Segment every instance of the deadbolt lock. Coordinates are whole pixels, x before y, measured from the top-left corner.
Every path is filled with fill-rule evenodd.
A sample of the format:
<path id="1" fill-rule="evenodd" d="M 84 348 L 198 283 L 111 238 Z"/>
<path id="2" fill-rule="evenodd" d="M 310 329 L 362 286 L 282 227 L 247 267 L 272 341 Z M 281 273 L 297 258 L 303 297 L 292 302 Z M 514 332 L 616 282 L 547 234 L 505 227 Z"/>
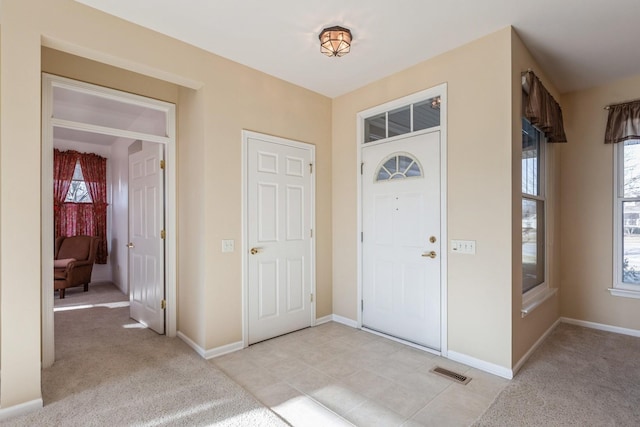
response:
<path id="1" fill-rule="evenodd" d="M 436 258 L 436 253 L 435 251 L 431 251 L 422 254 L 422 257 L 428 257 L 433 259 Z"/>
<path id="2" fill-rule="evenodd" d="M 437 240 L 435 236 L 431 236 L 429 239 L 430 244 L 431 243 L 435 243 Z"/>

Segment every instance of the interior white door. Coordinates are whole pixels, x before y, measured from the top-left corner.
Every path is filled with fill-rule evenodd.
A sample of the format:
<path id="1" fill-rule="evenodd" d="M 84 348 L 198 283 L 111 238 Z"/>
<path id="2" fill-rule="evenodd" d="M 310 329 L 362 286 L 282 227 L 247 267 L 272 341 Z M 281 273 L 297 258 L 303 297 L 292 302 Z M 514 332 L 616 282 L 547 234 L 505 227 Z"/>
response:
<path id="1" fill-rule="evenodd" d="M 164 146 L 158 143 L 142 142 L 140 151 L 129 154 L 129 241 L 128 245 L 129 257 L 130 317 L 161 334 L 165 333 L 165 315 L 163 305 L 165 294 L 164 265 L 164 239 L 162 235 L 164 227 L 164 172 L 160 165 L 163 158 Z"/>
<path id="2" fill-rule="evenodd" d="M 362 318 L 364 327 L 434 349 L 439 350 L 441 329 L 440 196 L 440 132 L 432 132 L 363 148 L 362 153 L 363 166 L 362 171 L 363 257 Z"/>
<path id="3" fill-rule="evenodd" d="M 248 340 L 250 344 L 310 326 L 312 314 L 312 241 L 311 235 L 312 217 L 312 203 L 311 172 L 312 148 L 303 148 L 250 137 L 247 141 L 247 188 L 248 298 Z"/>

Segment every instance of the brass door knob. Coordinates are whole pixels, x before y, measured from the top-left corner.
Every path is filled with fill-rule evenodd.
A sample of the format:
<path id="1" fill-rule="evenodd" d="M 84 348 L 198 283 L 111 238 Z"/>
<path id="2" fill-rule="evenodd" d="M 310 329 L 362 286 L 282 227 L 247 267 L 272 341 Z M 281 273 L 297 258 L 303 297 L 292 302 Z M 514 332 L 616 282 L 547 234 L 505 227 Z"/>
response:
<path id="1" fill-rule="evenodd" d="M 134 244 L 130 242 L 131 243 L 126 244 L 126 247 L 131 249 L 132 248 L 136 247 L 135 246 Z"/>
<path id="2" fill-rule="evenodd" d="M 262 251 L 262 249 L 260 248 L 253 247 L 255 248 L 251 248 L 250 251 L 251 254 L 254 255 Z"/>
<path id="3" fill-rule="evenodd" d="M 433 259 L 436 258 L 436 253 L 435 251 L 431 251 L 422 254 L 422 257 L 429 257 Z"/>

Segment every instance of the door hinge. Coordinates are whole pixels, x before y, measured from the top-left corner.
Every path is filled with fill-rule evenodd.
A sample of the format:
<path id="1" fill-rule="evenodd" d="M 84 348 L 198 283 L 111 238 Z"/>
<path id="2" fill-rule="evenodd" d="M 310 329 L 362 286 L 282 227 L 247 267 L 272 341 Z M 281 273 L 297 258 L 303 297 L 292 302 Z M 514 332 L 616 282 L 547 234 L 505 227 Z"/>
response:
<path id="1" fill-rule="evenodd" d="M 361 232 L 361 242 L 363 242 L 363 232 Z"/>
<path id="2" fill-rule="evenodd" d="M 313 163 L 309 163 L 310 171 L 311 175 L 313 172 Z"/>
<path id="3" fill-rule="evenodd" d="M 310 302 L 313 302 L 313 294 L 310 294 Z"/>
<path id="4" fill-rule="evenodd" d="M 161 309 L 164 309 L 162 310 L 166 309 L 166 300 L 164 299 L 162 300 L 161 301 Z"/>
<path id="5" fill-rule="evenodd" d="M 164 229 L 160 231 L 160 235 L 161 239 L 163 239 L 164 240 L 166 236 L 166 233 Z"/>
<path id="6" fill-rule="evenodd" d="M 160 160 L 160 167 L 163 171 L 165 168 L 165 162 L 164 160 Z"/>
<path id="7" fill-rule="evenodd" d="M 364 302 L 365 301 L 361 300 L 361 309 L 362 313 L 364 309 Z"/>
<path id="8" fill-rule="evenodd" d="M 310 237 L 313 238 L 313 229 L 311 229 L 310 232 Z"/>
<path id="9" fill-rule="evenodd" d="M 361 162 L 361 175 L 363 175 L 363 172 L 364 162 Z"/>

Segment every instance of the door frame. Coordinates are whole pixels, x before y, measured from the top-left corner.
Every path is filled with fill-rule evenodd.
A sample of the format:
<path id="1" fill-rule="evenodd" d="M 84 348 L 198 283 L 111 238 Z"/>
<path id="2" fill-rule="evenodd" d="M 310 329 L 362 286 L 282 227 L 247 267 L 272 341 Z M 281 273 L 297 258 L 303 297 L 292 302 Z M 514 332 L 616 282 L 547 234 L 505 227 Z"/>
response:
<path id="1" fill-rule="evenodd" d="M 441 297 L 441 314 L 440 318 L 441 334 L 440 352 L 383 334 L 377 333 L 392 339 L 447 357 L 448 350 L 447 297 L 448 248 L 447 219 L 447 82 L 442 84 L 393 100 L 357 113 L 356 122 L 357 131 L 356 144 L 356 169 L 360 171 L 362 160 L 362 150 L 366 147 L 381 144 L 391 144 L 395 141 L 423 133 L 440 131 L 440 199 L 441 219 L 440 223 L 441 255 L 440 259 L 441 265 L 440 283 Z M 440 112 L 440 126 L 385 139 L 380 142 L 363 143 L 364 139 L 364 122 L 366 118 L 410 104 L 437 96 L 441 97 Z M 363 231 L 362 188 L 362 175 L 357 173 L 357 225 L 355 238 L 357 247 L 357 308 L 357 327 L 363 330 L 362 319 L 363 275 L 363 248 L 361 237 Z"/>
<path id="2" fill-rule="evenodd" d="M 165 334 L 169 337 L 176 337 L 177 319 L 176 300 L 177 290 L 177 266 L 176 262 L 177 232 L 176 195 L 176 108 L 175 104 L 46 73 L 42 73 L 42 131 L 41 154 L 41 213 L 42 299 L 42 368 L 52 366 L 55 359 L 54 314 L 54 295 L 52 291 L 53 275 L 53 248 L 54 244 L 53 201 L 53 126 L 58 125 L 69 128 L 165 144 L 165 228 L 166 232 L 165 247 L 165 271 L 166 327 Z M 53 87 L 61 87 L 126 103 L 164 111 L 167 118 L 167 133 L 165 137 L 115 129 L 106 130 L 104 127 L 51 118 L 53 107 Z"/>
<path id="3" fill-rule="evenodd" d="M 310 326 L 316 326 L 316 303 L 317 299 L 316 290 L 316 251 L 315 244 L 316 240 L 315 213 L 316 198 L 315 159 L 315 146 L 311 144 L 269 135 L 242 129 L 242 192 L 241 196 L 242 212 L 242 231 L 241 242 L 242 264 L 242 340 L 243 348 L 248 347 L 249 313 L 248 308 L 249 304 L 248 263 L 249 252 L 248 237 L 248 179 L 249 175 L 248 164 L 248 146 L 250 137 L 269 143 L 304 149 L 310 151 L 313 173 L 311 173 L 310 205 L 311 228 L 314 232 L 310 239 L 310 250 L 311 258 L 310 262 L 311 292 L 314 297 L 311 303 Z"/>

